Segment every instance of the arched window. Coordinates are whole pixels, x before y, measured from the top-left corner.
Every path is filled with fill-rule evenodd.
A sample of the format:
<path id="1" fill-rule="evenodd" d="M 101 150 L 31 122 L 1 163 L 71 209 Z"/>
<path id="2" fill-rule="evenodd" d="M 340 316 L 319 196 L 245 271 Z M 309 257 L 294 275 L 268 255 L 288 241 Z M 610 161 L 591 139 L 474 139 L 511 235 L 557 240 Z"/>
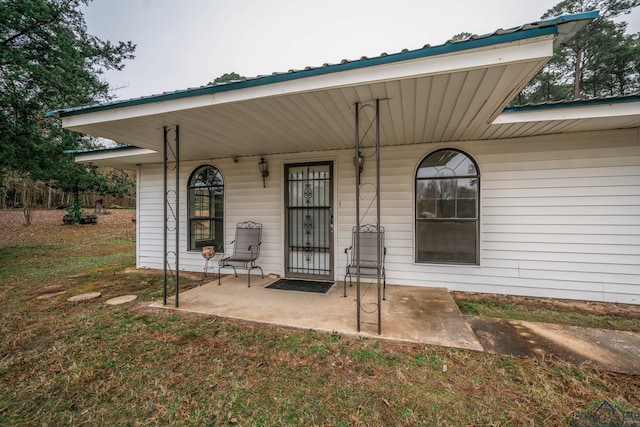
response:
<path id="1" fill-rule="evenodd" d="M 479 208 L 479 197 L 480 177 L 477 165 L 467 154 L 454 149 L 440 149 L 425 157 L 418 168 L 416 178 L 416 215 L 416 261 L 428 263 L 445 263 L 478 264 Z"/>
<path id="2" fill-rule="evenodd" d="M 216 167 L 204 165 L 197 168 L 191 175 L 188 182 L 188 214 L 189 240 L 188 244 L 189 250 L 199 250 L 204 246 L 214 246 L 217 252 L 224 252 L 224 183 L 222 175 Z"/>

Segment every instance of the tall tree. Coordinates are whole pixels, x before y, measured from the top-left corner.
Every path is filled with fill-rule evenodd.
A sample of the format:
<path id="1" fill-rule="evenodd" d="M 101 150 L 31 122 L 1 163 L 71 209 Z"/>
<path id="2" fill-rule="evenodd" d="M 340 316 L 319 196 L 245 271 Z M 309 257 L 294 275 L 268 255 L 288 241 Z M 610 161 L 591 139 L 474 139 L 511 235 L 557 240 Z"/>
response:
<path id="1" fill-rule="evenodd" d="M 567 43 L 559 48 L 544 69 L 530 82 L 517 99 L 518 103 L 552 101 L 575 98 L 620 95 L 632 93 L 640 89 L 637 70 L 640 59 L 640 45 L 637 34 L 625 35 L 627 24 L 613 22 L 614 18 L 628 14 L 636 7 L 640 5 L 640 0 L 563 0 L 544 14 L 541 18 L 546 19 L 565 14 L 570 14 L 596 10 L 600 11 L 599 16 Z"/>
<path id="2" fill-rule="evenodd" d="M 583 74 L 581 92 L 596 96 L 610 96 L 635 92 L 640 89 L 637 70 L 640 63 L 640 49 L 639 34 L 625 35 L 626 23 L 617 24 L 606 20 L 602 25 L 600 31 L 594 35 L 590 41 L 592 48 L 588 52 L 589 56 L 586 60 Z"/>
<path id="3" fill-rule="evenodd" d="M 125 60 L 134 58 L 135 45 L 130 42 L 111 43 L 89 34 L 80 7 L 88 4 L 91 0 L 0 0 L 0 177 L 9 169 L 31 180 L 52 181 L 66 168 L 71 168 L 73 163 L 63 155 L 63 150 L 91 147 L 92 141 L 87 137 L 63 130 L 58 120 L 45 120 L 45 112 L 61 108 L 92 104 L 109 100 L 109 85 L 101 79 L 101 74 L 108 69 L 122 69 Z M 25 210 L 25 218 L 29 223 L 29 213 Z M 25 205 L 30 198 L 25 194 Z"/>

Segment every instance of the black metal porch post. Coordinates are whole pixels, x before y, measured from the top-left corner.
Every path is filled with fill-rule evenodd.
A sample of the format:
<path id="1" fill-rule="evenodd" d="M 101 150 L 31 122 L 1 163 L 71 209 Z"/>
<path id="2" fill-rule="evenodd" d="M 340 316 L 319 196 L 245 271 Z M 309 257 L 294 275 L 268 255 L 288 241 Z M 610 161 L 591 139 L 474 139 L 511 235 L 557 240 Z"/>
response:
<path id="1" fill-rule="evenodd" d="M 354 253 L 355 255 L 356 275 L 356 293 L 357 297 L 356 301 L 357 309 L 357 331 L 360 332 L 361 328 L 361 307 L 360 282 L 361 278 L 360 273 L 360 193 L 360 175 L 359 171 L 360 165 L 360 146 L 359 123 L 359 111 L 360 105 L 357 101 L 355 104 L 355 157 L 356 161 L 355 168 L 355 177 L 356 189 L 355 193 L 356 199 L 355 207 L 356 213 L 356 233 Z"/>
<path id="2" fill-rule="evenodd" d="M 180 241 L 179 224 L 180 195 L 179 186 L 179 163 L 180 159 L 179 152 L 179 127 L 177 124 L 175 128 L 175 149 L 172 151 L 168 138 L 169 128 L 163 127 L 163 202 L 163 270 L 164 274 L 163 287 L 163 304 L 166 305 L 168 297 L 168 277 L 170 273 L 174 281 L 175 291 L 175 306 L 179 307 L 179 245 Z M 175 190 L 169 190 L 168 174 L 169 164 L 169 151 L 172 152 L 175 163 L 174 171 L 175 175 Z M 168 231 L 174 231 L 175 241 L 175 251 L 169 251 L 168 244 Z M 169 264 L 169 254 L 173 254 L 175 258 L 175 275 Z M 169 209 L 175 222 L 173 230 L 170 229 L 169 222 Z M 172 191 L 175 196 L 174 207 L 172 208 L 169 195 Z"/>
<path id="3" fill-rule="evenodd" d="M 381 217 L 380 194 L 380 117 L 379 112 L 380 100 L 376 98 L 376 179 L 376 202 L 377 208 L 376 215 L 377 235 L 376 233 L 377 241 L 377 293 L 378 315 L 378 334 L 382 335 L 381 294 L 381 271 L 382 259 L 381 236 Z"/>
<path id="4" fill-rule="evenodd" d="M 180 208 L 180 175 L 179 177 L 180 153 L 179 125 L 175 125 L 175 159 L 176 163 L 175 170 L 175 307 L 179 307 L 179 255 L 180 233 L 179 234 L 180 227 L 179 216 Z"/>
<path id="5" fill-rule="evenodd" d="M 168 191 L 168 181 L 167 183 L 168 176 L 167 172 L 168 160 L 168 141 L 167 136 L 168 130 L 166 126 L 163 129 L 163 272 L 164 276 L 163 285 L 163 305 L 167 305 L 167 289 L 168 285 L 167 280 L 167 266 L 168 262 L 167 251 L 167 239 L 168 235 L 167 231 L 168 197 L 167 193 Z"/>

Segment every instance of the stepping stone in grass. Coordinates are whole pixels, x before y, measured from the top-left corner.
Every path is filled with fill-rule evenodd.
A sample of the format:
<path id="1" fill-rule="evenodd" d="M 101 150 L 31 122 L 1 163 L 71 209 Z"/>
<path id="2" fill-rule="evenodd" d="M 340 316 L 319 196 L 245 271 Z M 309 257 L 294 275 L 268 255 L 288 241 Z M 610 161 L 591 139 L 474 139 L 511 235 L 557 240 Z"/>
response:
<path id="1" fill-rule="evenodd" d="M 67 299 L 67 301 L 72 302 L 79 302 L 91 300 L 97 298 L 101 296 L 101 292 L 87 292 L 89 293 L 85 293 L 74 296 Z"/>
<path id="2" fill-rule="evenodd" d="M 38 300 L 47 299 L 67 293 L 64 291 L 58 291 L 60 292 L 55 292 L 43 294 L 37 297 Z"/>
<path id="3" fill-rule="evenodd" d="M 138 297 L 135 295 L 125 295 L 123 296 L 122 296 L 110 299 L 105 302 L 108 305 L 118 305 L 134 301 Z"/>
<path id="4" fill-rule="evenodd" d="M 46 286 L 45 286 L 41 289 L 43 293 L 48 293 L 46 294 L 58 292 L 63 290 L 63 286 L 61 285 L 48 285 Z"/>

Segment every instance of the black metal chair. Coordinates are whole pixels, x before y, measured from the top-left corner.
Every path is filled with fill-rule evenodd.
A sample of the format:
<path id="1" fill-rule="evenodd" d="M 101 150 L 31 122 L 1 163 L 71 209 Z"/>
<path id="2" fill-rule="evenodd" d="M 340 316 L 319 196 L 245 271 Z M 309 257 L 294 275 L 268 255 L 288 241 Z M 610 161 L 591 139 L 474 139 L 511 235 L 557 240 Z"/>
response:
<path id="1" fill-rule="evenodd" d="M 230 243 L 234 243 L 232 255 L 223 258 L 219 261 L 218 276 L 218 283 L 220 286 L 221 269 L 227 267 L 233 268 L 235 276 L 238 277 L 236 268 L 240 268 L 248 270 L 248 285 L 250 288 L 250 275 L 252 269 L 260 269 L 262 278 L 264 278 L 264 274 L 262 268 L 255 264 L 260 252 L 262 225 L 251 221 L 237 223 L 235 239 Z"/>
<path id="2" fill-rule="evenodd" d="M 378 278 L 378 265 L 380 269 L 380 276 L 383 282 L 383 299 L 386 299 L 386 288 L 385 265 L 386 249 L 384 241 L 384 227 L 378 227 L 375 225 L 368 224 L 360 226 L 359 233 L 357 225 L 352 228 L 352 245 L 344 250 L 347 257 L 347 263 L 344 284 L 344 295 L 346 298 L 346 284 L 347 276 L 349 279 L 349 285 L 352 286 L 352 276 L 357 276 L 359 269 L 360 277 L 371 278 Z M 356 244 L 359 235 L 359 263 L 356 257 Z M 378 233 L 380 238 L 380 264 L 378 264 Z"/>

